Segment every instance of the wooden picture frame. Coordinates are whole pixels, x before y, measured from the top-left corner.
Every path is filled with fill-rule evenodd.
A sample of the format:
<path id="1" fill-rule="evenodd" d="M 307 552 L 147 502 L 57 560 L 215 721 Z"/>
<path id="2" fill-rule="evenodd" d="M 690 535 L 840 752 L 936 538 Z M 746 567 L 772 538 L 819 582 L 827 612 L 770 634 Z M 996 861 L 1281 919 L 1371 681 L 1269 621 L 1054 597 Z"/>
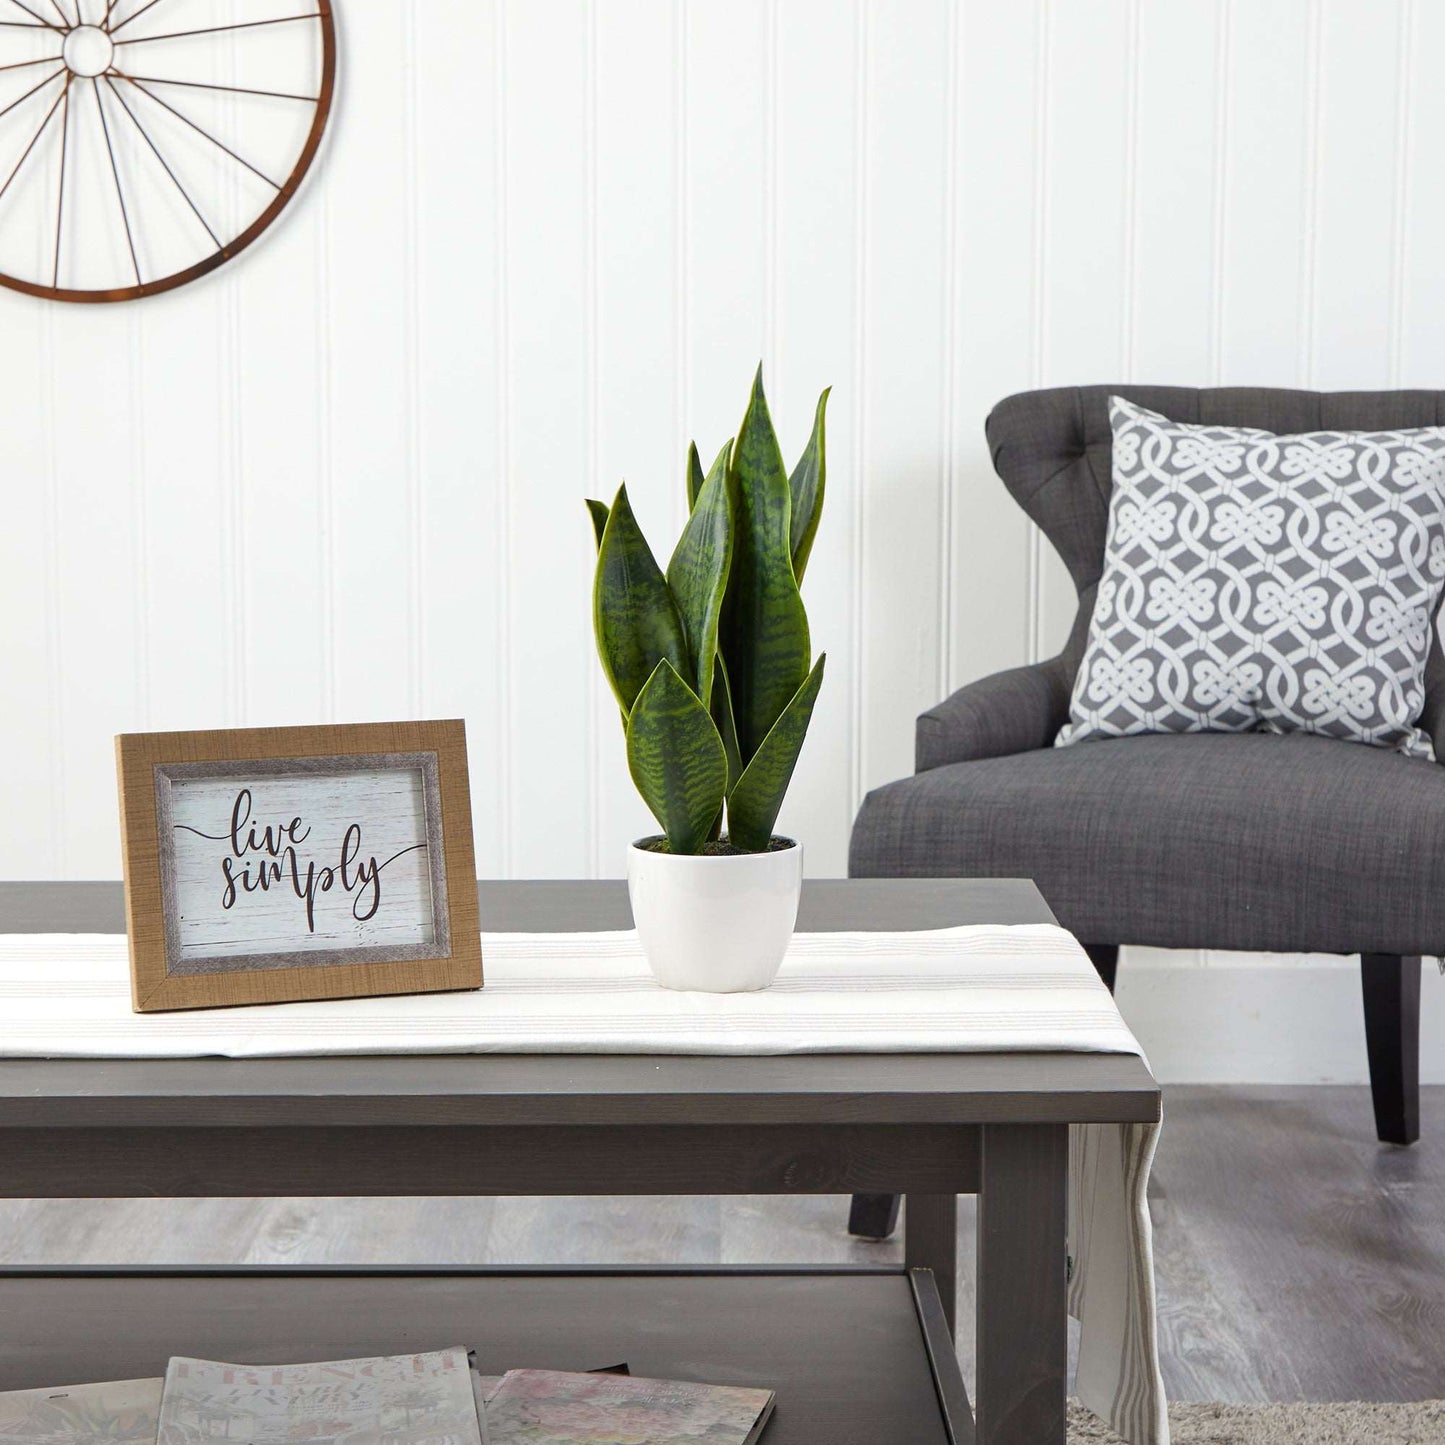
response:
<path id="1" fill-rule="evenodd" d="M 464 722 L 450 720 L 120 735 L 116 740 L 133 1010 L 141 1012 L 476 988 L 483 982 Z"/>

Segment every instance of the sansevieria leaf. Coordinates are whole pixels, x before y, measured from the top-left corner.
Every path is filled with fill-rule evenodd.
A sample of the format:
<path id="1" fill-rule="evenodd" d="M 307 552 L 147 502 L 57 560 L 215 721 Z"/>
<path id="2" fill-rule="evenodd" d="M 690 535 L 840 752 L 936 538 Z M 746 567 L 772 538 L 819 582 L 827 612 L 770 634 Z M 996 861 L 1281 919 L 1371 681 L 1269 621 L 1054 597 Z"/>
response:
<path id="1" fill-rule="evenodd" d="M 822 512 L 826 478 L 826 458 L 825 435 L 826 410 L 831 388 L 823 390 L 816 407 L 813 430 L 808 445 L 789 479 L 791 502 L 790 541 L 794 574 L 797 582 L 801 585 Z"/>
<path id="2" fill-rule="evenodd" d="M 586 504 L 593 524 L 597 546 L 600 550 L 609 512 L 607 505 L 599 500 L 587 499 Z"/>
<path id="3" fill-rule="evenodd" d="M 734 452 L 732 474 L 735 537 L 733 566 L 721 629 L 721 649 L 727 665 L 737 735 L 744 763 L 750 759 L 807 675 L 811 656 L 808 622 L 793 570 L 791 542 L 791 497 L 788 480 L 764 394 L 760 367 Z"/>
<path id="4" fill-rule="evenodd" d="M 705 479 L 696 443 L 692 441 L 689 445 L 687 469 L 687 490 L 689 509 L 695 507 Z"/>
<path id="5" fill-rule="evenodd" d="M 624 714 L 630 714 L 637 697 L 662 658 L 668 659 L 681 674 L 690 672 L 685 630 L 665 579 L 633 515 L 624 484 L 610 510 L 599 547 L 594 593 L 594 630 L 603 667 Z"/>
<path id="6" fill-rule="evenodd" d="M 826 657 L 822 655 L 745 768 L 728 797 L 728 841 L 745 851 L 758 852 L 767 848 L 807 732 L 823 677 Z"/>
<path id="7" fill-rule="evenodd" d="M 727 784 L 727 762 L 721 738 L 706 708 L 666 658 L 659 662 L 634 702 L 627 726 L 627 750 L 630 772 L 641 796 L 659 822 L 674 855 L 700 852 L 722 808 Z"/>
<path id="8" fill-rule="evenodd" d="M 725 661 L 719 653 L 717 661 L 711 705 L 712 716 L 723 741 L 728 762 L 728 789 L 732 789 L 742 772 L 742 761 L 738 743 Z"/>
<path id="9" fill-rule="evenodd" d="M 705 707 L 711 704 L 719 622 L 731 564 L 733 541 L 731 502 L 726 479 L 731 440 L 720 453 L 694 501 L 690 516 L 667 568 L 667 582 L 685 629 L 692 669 L 685 677 Z"/>

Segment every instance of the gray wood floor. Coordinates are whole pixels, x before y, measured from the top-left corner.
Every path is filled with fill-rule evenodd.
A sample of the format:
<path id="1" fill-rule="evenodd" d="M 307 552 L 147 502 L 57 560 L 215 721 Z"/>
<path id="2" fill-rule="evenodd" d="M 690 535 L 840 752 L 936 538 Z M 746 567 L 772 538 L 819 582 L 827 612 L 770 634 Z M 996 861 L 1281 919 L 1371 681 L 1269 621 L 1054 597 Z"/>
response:
<path id="1" fill-rule="evenodd" d="M 1153 1189 L 1164 1368 L 1171 1397 L 1177 1400 L 1413 1400 L 1445 1396 L 1445 1087 L 1424 1091 L 1421 1144 L 1406 1151 L 1375 1144 L 1366 1089 L 1314 1088 L 1176 1088 L 1166 1091 L 1166 1123 Z M 691 1198 L 127 1201 L 0 1201 L 0 1263 L 771 1263 L 897 1260 L 898 1244 L 867 1245 L 845 1235 L 846 1200 L 831 1198 Z M 971 1256 L 975 1210 L 970 1199 L 960 1201 L 961 1258 Z M 959 1318 L 971 1319 L 971 1281 L 964 1269 Z M 972 1336 L 961 1330 L 960 1354 L 971 1385 Z"/>

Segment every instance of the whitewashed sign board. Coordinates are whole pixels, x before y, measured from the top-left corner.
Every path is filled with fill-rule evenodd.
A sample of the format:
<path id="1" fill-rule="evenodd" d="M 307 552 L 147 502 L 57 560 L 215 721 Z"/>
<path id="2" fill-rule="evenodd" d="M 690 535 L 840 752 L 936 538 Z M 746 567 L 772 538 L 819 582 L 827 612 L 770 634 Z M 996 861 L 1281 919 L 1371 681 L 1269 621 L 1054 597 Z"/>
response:
<path id="1" fill-rule="evenodd" d="M 129 735 L 118 738 L 134 1001 L 137 1011 L 480 986 L 481 974 L 463 724 L 439 722 Z"/>

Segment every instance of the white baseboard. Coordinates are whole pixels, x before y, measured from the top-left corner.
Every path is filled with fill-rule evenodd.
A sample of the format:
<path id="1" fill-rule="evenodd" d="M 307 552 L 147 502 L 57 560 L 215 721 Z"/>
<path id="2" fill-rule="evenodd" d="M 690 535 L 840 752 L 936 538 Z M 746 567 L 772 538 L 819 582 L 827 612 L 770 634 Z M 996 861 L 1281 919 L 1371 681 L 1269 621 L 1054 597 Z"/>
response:
<path id="1" fill-rule="evenodd" d="M 1358 960 L 1308 955 L 1259 955 L 1183 952 L 1136 948 L 1122 951 L 1116 994 L 1120 1009 L 1143 1046 L 1158 1078 L 1165 1083 L 1364 1083 L 1368 1081 Z M 1426 1083 L 1445 1083 L 1445 981 L 1433 960 L 1423 962 L 1421 1010 L 1421 1080 Z"/>

